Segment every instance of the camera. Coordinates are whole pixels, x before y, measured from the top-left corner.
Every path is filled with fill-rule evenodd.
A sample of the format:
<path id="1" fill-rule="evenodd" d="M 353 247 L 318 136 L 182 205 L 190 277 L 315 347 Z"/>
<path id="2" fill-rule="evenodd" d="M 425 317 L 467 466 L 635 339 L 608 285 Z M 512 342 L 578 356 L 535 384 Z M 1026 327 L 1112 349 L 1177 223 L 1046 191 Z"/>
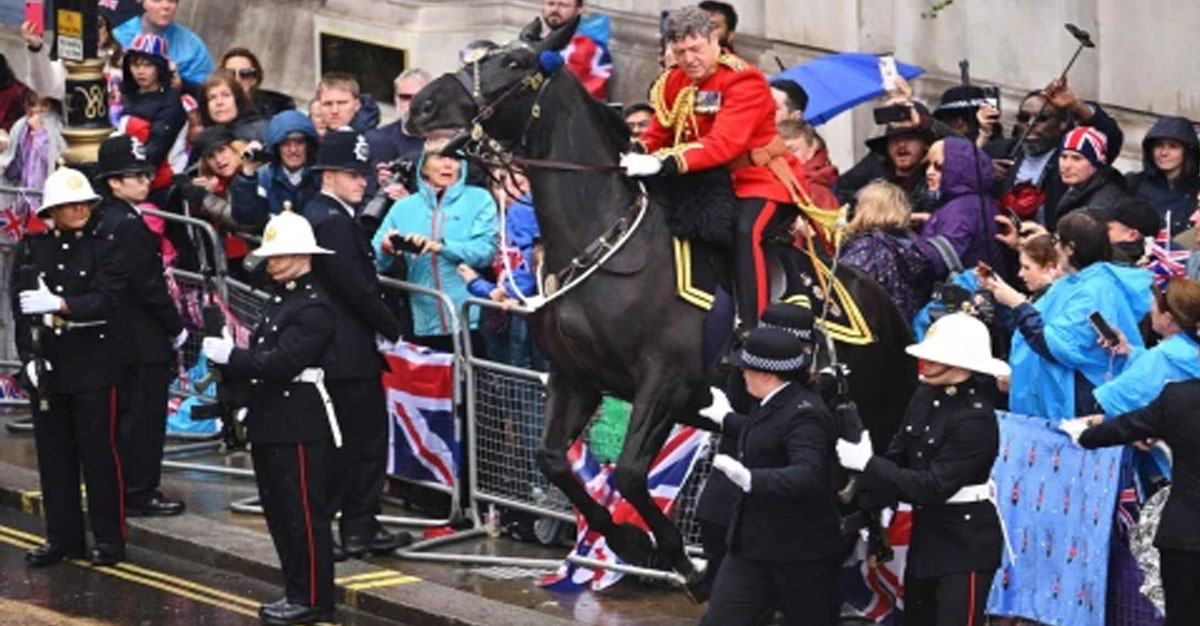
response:
<path id="1" fill-rule="evenodd" d="M 981 94 L 983 103 L 994 108 L 999 112 L 1001 109 L 1001 105 L 1000 90 L 998 86 L 985 86 L 981 88 Z"/>

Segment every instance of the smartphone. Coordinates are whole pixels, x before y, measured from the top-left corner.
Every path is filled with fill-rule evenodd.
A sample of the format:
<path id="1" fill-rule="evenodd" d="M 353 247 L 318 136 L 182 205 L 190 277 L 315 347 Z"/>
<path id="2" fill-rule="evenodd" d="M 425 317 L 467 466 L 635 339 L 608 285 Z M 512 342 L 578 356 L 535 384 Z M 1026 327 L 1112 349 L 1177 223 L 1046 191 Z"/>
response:
<path id="1" fill-rule="evenodd" d="M 1020 234 L 1021 232 L 1022 220 L 1014 210 L 1007 206 L 1001 206 L 1000 209 L 1003 213 L 1012 223 L 1016 233 Z"/>
<path id="2" fill-rule="evenodd" d="M 420 254 L 421 251 L 421 247 L 404 237 L 398 234 L 392 234 L 389 238 L 395 253 L 398 254 L 402 252 L 406 252 L 414 254 Z"/>
<path id="3" fill-rule="evenodd" d="M 986 86 L 981 88 L 982 90 L 982 98 L 984 103 L 994 108 L 997 112 L 1001 112 L 1001 100 L 999 87 L 995 86 Z"/>
<path id="4" fill-rule="evenodd" d="M 896 81 L 899 76 L 894 56 L 889 54 L 879 56 L 879 67 L 882 87 L 886 91 L 893 91 L 896 87 Z"/>
<path id="5" fill-rule="evenodd" d="M 911 110 L 908 106 L 902 105 L 894 105 L 890 106 L 873 108 L 873 115 L 875 123 L 881 125 L 906 121 L 911 119 Z"/>
<path id="6" fill-rule="evenodd" d="M 1088 317 L 1089 322 L 1100 336 L 1107 342 L 1111 344 L 1116 344 L 1119 340 L 1117 334 L 1098 311 L 1094 311 Z"/>
<path id="7" fill-rule="evenodd" d="M 44 4 L 43 0 L 26 0 L 25 5 L 25 16 L 24 20 L 33 24 L 34 28 L 34 33 L 39 36 L 44 35 L 45 26 L 44 9 Z"/>
<path id="8" fill-rule="evenodd" d="M 990 265 L 981 260 L 976 264 L 976 271 L 980 278 L 991 278 L 994 274 L 994 272 Z"/>

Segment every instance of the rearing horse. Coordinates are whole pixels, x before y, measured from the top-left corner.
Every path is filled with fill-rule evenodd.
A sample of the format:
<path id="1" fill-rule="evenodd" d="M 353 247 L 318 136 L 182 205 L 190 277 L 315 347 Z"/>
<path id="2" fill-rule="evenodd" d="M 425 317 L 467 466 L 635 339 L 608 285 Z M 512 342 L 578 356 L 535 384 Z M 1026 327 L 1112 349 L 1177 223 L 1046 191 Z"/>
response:
<path id="1" fill-rule="evenodd" d="M 569 71 L 557 71 L 552 58 L 571 40 L 577 20 L 538 40 L 536 19 L 519 39 L 433 81 L 418 94 L 412 105 L 408 127 L 415 132 L 462 131 L 477 127 L 522 155 L 527 167 L 545 250 L 545 268 L 556 272 L 587 259 L 599 267 L 584 280 L 557 287 L 570 290 L 529 316 L 536 341 L 551 363 L 546 410 L 548 421 L 537 457 L 540 468 L 624 561 L 645 564 L 654 548 L 649 536 L 635 525 L 615 523 L 606 508 L 595 502 L 571 471 L 566 451 L 588 426 L 604 392 L 630 401 L 633 406 L 624 447 L 617 464 L 616 480 L 621 493 L 646 522 L 662 555 L 690 583 L 701 576 L 685 553 L 681 533 L 648 494 L 647 472 L 678 418 L 692 416 L 710 401 L 701 348 L 705 313 L 676 297 L 671 235 L 663 209 L 645 196 L 639 184 L 621 174 L 616 161 L 629 146 L 629 133 L 622 120 L 605 105 L 591 98 Z M 875 339 L 869 346 L 841 345 L 838 352 L 851 369 L 851 388 L 877 445 L 885 445 L 894 431 L 915 382 L 912 363 L 902 352 L 910 337 L 906 322 L 880 286 L 845 266 L 836 275 L 866 315 Z M 599 255 L 621 237 L 628 237 L 611 256 Z M 630 225 L 643 207 L 646 213 L 639 227 Z"/>

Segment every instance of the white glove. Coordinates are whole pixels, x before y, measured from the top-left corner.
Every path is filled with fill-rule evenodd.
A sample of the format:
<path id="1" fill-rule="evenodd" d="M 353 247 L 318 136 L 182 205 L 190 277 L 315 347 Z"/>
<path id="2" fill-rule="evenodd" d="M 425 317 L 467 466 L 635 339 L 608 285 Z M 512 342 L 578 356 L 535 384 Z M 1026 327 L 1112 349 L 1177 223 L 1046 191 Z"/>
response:
<path id="1" fill-rule="evenodd" d="M 1059 429 L 1069 436 L 1073 443 L 1077 446 L 1079 445 L 1079 439 L 1082 433 L 1090 427 L 1086 418 L 1079 418 L 1077 419 L 1071 419 L 1060 422 Z"/>
<path id="2" fill-rule="evenodd" d="M 700 415 L 716 423 L 719 427 L 723 427 L 723 423 L 727 415 L 733 411 L 731 406 L 725 394 L 719 389 L 715 387 L 710 388 L 713 398 L 711 404 L 699 411 Z"/>
<path id="3" fill-rule="evenodd" d="M 725 454 L 718 454 L 713 461 L 713 467 L 723 473 L 737 486 L 747 493 L 751 491 L 751 482 L 752 476 L 750 470 L 737 460 Z"/>
<path id="4" fill-rule="evenodd" d="M 395 350 L 396 343 L 389 340 L 385 337 L 379 334 L 376 334 L 375 339 L 375 344 L 379 353 L 389 353 Z"/>
<path id="5" fill-rule="evenodd" d="M 21 312 L 28 315 L 47 313 L 55 313 L 62 310 L 63 298 L 52 293 L 41 277 L 38 277 L 38 290 L 28 290 L 20 292 L 19 296 Z"/>
<path id="6" fill-rule="evenodd" d="M 651 176 L 659 173 L 662 168 L 662 162 L 657 156 L 634 153 L 628 153 L 622 155 L 619 162 L 620 167 L 624 169 L 625 174 L 630 177 Z"/>
<path id="7" fill-rule="evenodd" d="M 39 384 L 39 381 L 37 373 L 37 369 L 34 362 L 31 361 L 25 365 L 25 372 L 33 388 L 37 388 Z"/>
<path id="8" fill-rule="evenodd" d="M 881 526 L 885 531 L 890 527 L 895 515 L 895 511 L 890 507 L 886 507 L 881 510 L 880 517 Z"/>
<path id="9" fill-rule="evenodd" d="M 862 471 L 873 455 L 873 449 L 868 431 L 863 431 L 859 443 L 853 443 L 843 439 L 837 440 L 836 451 L 840 463 L 844 468 L 855 471 Z"/>
<path id="10" fill-rule="evenodd" d="M 181 348 L 187 340 L 189 336 L 189 334 L 186 328 L 184 328 L 176 335 L 172 341 L 173 348 L 177 350 Z"/>
<path id="11" fill-rule="evenodd" d="M 234 348 L 234 343 L 229 334 L 228 329 L 223 329 L 221 338 L 212 337 L 204 337 L 202 344 L 202 351 L 205 356 L 214 363 L 221 365 L 228 364 L 230 355 Z"/>

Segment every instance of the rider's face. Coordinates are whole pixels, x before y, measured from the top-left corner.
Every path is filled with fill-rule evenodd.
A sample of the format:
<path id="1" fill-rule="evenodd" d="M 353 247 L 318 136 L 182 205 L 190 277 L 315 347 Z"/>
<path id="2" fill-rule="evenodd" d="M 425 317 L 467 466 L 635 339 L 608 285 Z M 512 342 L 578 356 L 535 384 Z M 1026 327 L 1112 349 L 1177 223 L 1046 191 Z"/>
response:
<path id="1" fill-rule="evenodd" d="M 707 36 L 694 35 L 677 39 L 669 43 L 672 55 L 678 67 L 692 80 L 697 82 L 706 78 L 715 71 L 720 48 L 718 41 L 717 34 L 714 32 Z"/>

